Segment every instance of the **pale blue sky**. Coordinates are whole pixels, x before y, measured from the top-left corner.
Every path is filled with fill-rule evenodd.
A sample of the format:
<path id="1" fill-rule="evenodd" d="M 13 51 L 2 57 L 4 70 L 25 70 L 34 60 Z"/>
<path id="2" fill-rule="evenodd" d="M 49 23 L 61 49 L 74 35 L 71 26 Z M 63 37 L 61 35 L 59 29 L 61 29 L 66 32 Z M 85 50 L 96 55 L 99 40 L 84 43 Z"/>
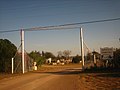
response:
<path id="1" fill-rule="evenodd" d="M 42 26 L 57 25 L 65 24 L 70 23 L 75 23 L 89 21 L 100 20 L 120 17 L 120 0 L 0 0 L 0 31 L 9 30 L 16 30 L 23 28 L 29 28 Z M 30 52 L 32 50 L 43 51 L 41 50 L 53 52 L 55 54 L 59 51 L 67 50 L 71 50 L 73 55 L 79 54 L 79 29 L 72 29 L 74 30 L 48 31 L 31 31 L 25 32 L 25 47 L 26 51 Z M 120 37 L 120 21 L 114 21 L 112 22 L 107 22 L 90 24 L 82 25 L 84 32 L 84 39 L 88 46 L 91 50 L 96 49 L 99 53 L 99 48 L 108 46 L 109 47 L 113 47 L 118 48 L 120 45 L 119 39 Z M 18 32 L 13 32 L 9 33 L 0 33 L 0 38 L 6 38 L 10 40 L 12 42 L 18 47 L 20 43 L 20 33 Z"/>

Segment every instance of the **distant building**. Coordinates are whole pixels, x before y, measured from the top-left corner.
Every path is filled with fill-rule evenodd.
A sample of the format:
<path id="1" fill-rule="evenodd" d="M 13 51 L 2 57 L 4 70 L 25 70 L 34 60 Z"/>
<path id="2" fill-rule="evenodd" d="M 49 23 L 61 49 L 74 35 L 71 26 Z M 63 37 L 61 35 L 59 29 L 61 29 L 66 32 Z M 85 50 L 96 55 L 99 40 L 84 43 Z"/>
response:
<path id="1" fill-rule="evenodd" d="M 47 60 L 46 58 L 46 63 L 51 64 L 52 60 L 52 58 L 48 58 Z"/>
<path id="2" fill-rule="evenodd" d="M 100 48 L 100 51 L 101 57 L 104 61 L 105 60 L 113 59 L 113 52 L 116 50 L 113 48 L 106 47 L 104 48 Z"/>

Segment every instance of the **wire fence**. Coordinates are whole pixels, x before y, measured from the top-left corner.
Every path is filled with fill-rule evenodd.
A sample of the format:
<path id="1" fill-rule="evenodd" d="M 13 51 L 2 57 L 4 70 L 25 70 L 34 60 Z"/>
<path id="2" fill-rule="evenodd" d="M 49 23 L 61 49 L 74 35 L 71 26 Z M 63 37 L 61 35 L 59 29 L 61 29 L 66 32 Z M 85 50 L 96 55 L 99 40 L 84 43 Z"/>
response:
<path id="1" fill-rule="evenodd" d="M 22 58 L 21 45 L 20 45 L 14 57 L 13 58 L 13 72 L 16 73 L 21 73 L 22 71 Z M 29 56 L 27 52 L 25 50 L 24 55 L 24 68 L 25 72 L 32 71 L 33 69 L 33 59 L 30 57 Z"/>

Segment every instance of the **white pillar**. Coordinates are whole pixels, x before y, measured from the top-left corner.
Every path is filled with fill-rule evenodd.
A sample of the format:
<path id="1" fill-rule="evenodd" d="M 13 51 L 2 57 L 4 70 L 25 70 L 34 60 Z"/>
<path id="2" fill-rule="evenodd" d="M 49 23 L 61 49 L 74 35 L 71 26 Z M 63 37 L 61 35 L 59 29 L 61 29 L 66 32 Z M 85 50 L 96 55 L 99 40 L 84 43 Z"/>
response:
<path id="1" fill-rule="evenodd" d="M 12 58 L 12 75 L 14 71 L 14 67 L 13 60 L 14 58 Z"/>
<path id="2" fill-rule="evenodd" d="M 22 72 L 24 75 L 24 32 L 25 31 L 21 30 L 21 38 L 22 50 Z"/>
<path id="3" fill-rule="evenodd" d="M 95 66 L 96 64 L 97 63 L 95 54 L 93 54 L 94 64 Z"/>
<path id="4" fill-rule="evenodd" d="M 82 62 L 82 68 L 84 71 L 84 48 L 83 43 L 84 43 L 83 39 L 83 35 L 82 28 L 80 28 L 80 38 L 81 46 L 81 50 Z"/>

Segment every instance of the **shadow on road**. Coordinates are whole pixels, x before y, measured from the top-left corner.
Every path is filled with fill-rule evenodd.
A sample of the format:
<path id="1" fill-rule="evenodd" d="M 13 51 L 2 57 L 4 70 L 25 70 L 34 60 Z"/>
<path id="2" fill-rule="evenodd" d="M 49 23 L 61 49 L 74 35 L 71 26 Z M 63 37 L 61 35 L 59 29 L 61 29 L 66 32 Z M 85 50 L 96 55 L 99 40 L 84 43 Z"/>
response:
<path id="1" fill-rule="evenodd" d="M 105 72 L 106 71 L 102 72 L 97 72 L 93 71 L 95 72 L 91 71 L 82 71 L 82 69 L 78 68 L 73 68 L 69 69 L 65 69 L 60 71 L 44 71 L 46 72 L 36 71 L 32 73 L 38 73 L 43 74 L 41 73 L 47 74 L 60 75 L 74 75 L 87 74 L 95 74 L 96 77 L 109 77 L 116 78 L 120 78 L 120 72 L 110 72 L 112 71 L 108 72 L 109 71 Z"/>
<path id="2" fill-rule="evenodd" d="M 60 71 L 52 71 L 40 72 L 38 71 L 33 73 L 42 73 L 49 74 L 62 75 L 73 75 L 80 74 L 81 70 L 82 69 L 78 69 L 74 68 L 76 69 L 67 69 Z"/>

